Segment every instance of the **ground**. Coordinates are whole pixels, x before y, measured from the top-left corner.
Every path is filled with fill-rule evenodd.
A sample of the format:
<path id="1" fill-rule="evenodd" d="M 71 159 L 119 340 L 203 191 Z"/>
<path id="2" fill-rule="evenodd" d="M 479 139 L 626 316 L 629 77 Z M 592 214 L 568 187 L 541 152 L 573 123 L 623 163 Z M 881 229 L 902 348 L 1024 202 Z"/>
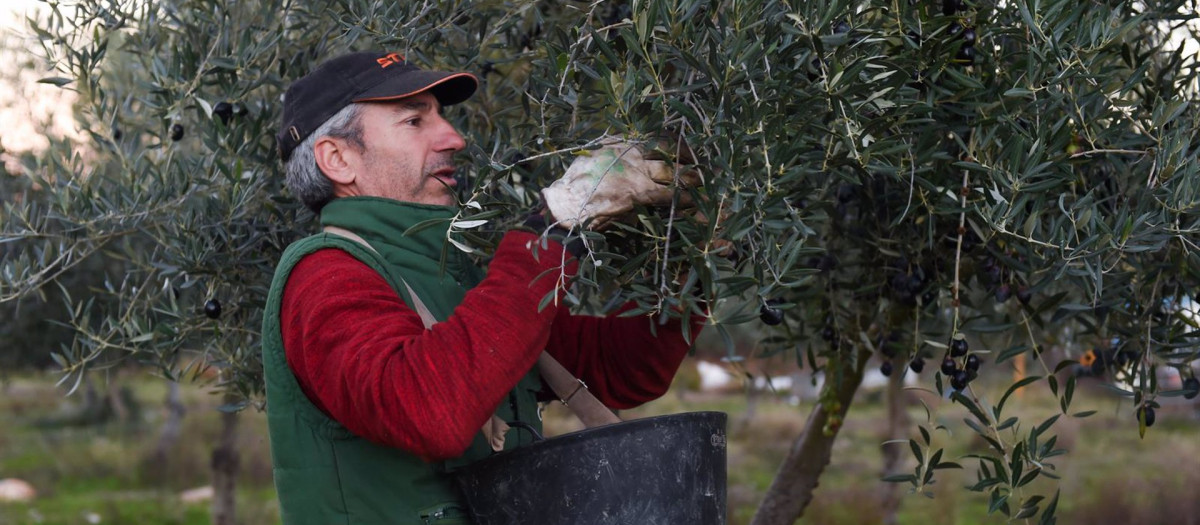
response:
<path id="1" fill-rule="evenodd" d="M 193 384 L 183 388 L 188 409 L 181 440 L 173 447 L 166 465 L 148 465 L 144 459 L 157 440 L 165 385 L 145 371 L 126 371 L 119 380 L 130 388 L 141 411 L 136 424 L 69 425 L 82 396 L 64 397 L 52 374 L 7 377 L 0 388 L 0 478 L 24 478 L 37 488 L 40 497 L 29 503 L 0 503 L 0 524 L 208 524 L 206 503 L 182 504 L 179 493 L 208 483 L 209 448 L 216 437 L 218 397 Z M 1072 411 L 1097 410 L 1096 415 L 1082 420 L 1065 418 L 1056 426 L 1060 445 L 1071 451 L 1056 464 L 1061 481 L 1060 523 L 1200 523 L 1200 502 L 1193 497 L 1200 480 L 1200 425 L 1196 404 L 1166 399 L 1155 426 L 1140 440 L 1129 404 L 1084 381 Z M 683 380 L 660 400 L 622 414 L 624 419 L 706 409 L 730 413 L 728 460 L 730 525 L 747 524 L 811 407 L 811 400 L 795 405 L 769 395 L 760 396 L 752 420 L 741 422 L 748 400 L 742 393 L 706 393 L 685 389 Z M 834 458 L 802 523 L 827 525 L 881 523 L 877 499 L 885 484 L 879 480 L 885 415 L 882 395 L 865 392 L 855 403 L 834 451 Z M 947 455 L 967 467 L 961 471 L 942 471 L 932 497 L 905 496 L 897 521 L 902 524 L 964 524 L 1005 523 L 1003 515 L 987 515 L 986 498 L 961 488 L 974 480 L 975 463 L 961 456 L 982 445 L 962 422 L 962 408 L 924 396 L 935 418 L 953 431 L 935 435 L 936 444 L 947 447 Z M 278 524 L 264 415 L 252 409 L 242 415 L 238 513 L 242 525 Z M 1056 412 L 1057 406 L 1044 387 L 1032 387 L 1022 398 L 1008 404 L 1029 426 Z M 547 432 L 553 434 L 569 431 L 576 425 L 560 406 L 547 410 Z M 983 385 L 984 395 L 999 397 L 1005 385 Z M 910 409 L 910 417 L 923 421 L 925 413 L 918 403 Z M 1052 490 L 1046 482 L 1037 482 L 1033 491 Z"/>

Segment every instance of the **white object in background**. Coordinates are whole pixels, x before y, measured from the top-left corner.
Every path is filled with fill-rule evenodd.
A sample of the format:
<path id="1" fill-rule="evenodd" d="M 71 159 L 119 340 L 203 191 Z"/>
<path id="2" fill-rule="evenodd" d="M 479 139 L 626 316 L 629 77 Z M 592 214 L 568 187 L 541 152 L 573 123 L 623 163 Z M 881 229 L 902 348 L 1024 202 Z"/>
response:
<path id="1" fill-rule="evenodd" d="M 200 503 L 210 501 L 213 497 L 214 492 L 212 486 L 204 486 L 187 490 L 180 493 L 180 500 L 184 503 Z"/>
<path id="2" fill-rule="evenodd" d="M 36 497 L 36 492 L 32 485 L 22 480 L 14 478 L 0 479 L 0 501 L 30 501 Z"/>
<path id="3" fill-rule="evenodd" d="M 726 370 L 723 366 L 702 360 L 698 360 L 696 366 L 700 376 L 700 390 L 705 391 L 720 388 L 729 385 L 734 379 L 733 375 Z"/>
<path id="4" fill-rule="evenodd" d="M 865 391 L 887 388 L 889 377 L 882 374 L 876 367 L 871 367 L 865 373 L 860 388 Z M 905 373 L 904 384 L 908 387 L 916 384 L 917 373 L 910 373 L 908 370 L 902 369 L 897 371 L 893 371 L 893 373 Z"/>

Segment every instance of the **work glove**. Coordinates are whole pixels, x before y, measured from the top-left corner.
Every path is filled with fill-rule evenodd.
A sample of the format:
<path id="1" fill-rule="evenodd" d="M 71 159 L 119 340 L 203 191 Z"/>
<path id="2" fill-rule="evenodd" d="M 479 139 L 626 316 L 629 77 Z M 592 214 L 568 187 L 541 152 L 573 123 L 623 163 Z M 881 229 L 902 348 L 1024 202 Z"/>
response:
<path id="1" fill-rule="evenodd" d="M 682 189 L 700 184 L 700 174 L 695 170 L 681 167 L 677 180 L 676 167 L 656 152 L 645 153 L 642 146 L 614 139 L 605 143 L 601 148 L 584 152 L 573 161 L 564 175 L 542 191 L 543 199 L 558 225 L 570 229 L 586 223 L 592 229 L 601 230 L 608 222 L 631 212 L 636 205 L 651 206 L 669 205 L 674 195 L 676 181 Z"/>

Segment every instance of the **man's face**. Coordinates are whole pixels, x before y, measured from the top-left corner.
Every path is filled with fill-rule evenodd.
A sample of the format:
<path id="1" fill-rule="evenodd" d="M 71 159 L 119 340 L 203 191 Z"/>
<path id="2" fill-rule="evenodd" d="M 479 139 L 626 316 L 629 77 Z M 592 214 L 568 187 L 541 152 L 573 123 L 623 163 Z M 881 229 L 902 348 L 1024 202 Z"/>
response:
<path id="1" fill-rule="evenodd" d="M 442 117 L 438 100 L 431 94 L 426 92 L 395 101 L 366 103 L 360 115 L 365 148 L 352 162 L 357 173 L 356 182 L 360 195 L 381 197 L 408 202 L 441 205 L 455 204 L 453 189 L 455 185 L 453 155 L 465 147 L 465 142 L 449 122 Z"/>

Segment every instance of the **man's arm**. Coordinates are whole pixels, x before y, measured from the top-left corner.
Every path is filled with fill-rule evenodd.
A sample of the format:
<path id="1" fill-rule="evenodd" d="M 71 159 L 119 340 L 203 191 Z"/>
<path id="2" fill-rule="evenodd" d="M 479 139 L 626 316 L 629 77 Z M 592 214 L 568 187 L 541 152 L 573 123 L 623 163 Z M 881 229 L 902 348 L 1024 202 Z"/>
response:
<path id="1" fill-rule="evenodd" d="M 667 390 L 690 346 L 683 336 L 681 320 L 675 318 L 655 327 L 655 334 L 651 334 L 651 321 L 643 316 L 619 317 L 615 314 L 605 317 L 577 316 L 570 313 L 568 308 L 560 308 L 549 337 L 547 351 L 575 375 L 585 381 L 589 388 L 605 405 L 615 409 L 631 408 L 662 396 Z M 693 317 L 690 334 L 693 339 L 699 334 L 704 319 Z M 627 311 L 633 305 L 629 305 L 620 311 Z"/>
<path id="2" fill-rule="evenodd" d="M 562 259 L 562 246 L 553 242 L 541 250 L 536 261 L 526 246 L 538 238 L 529 233 L 511 232 L 503 238 L 484 280 L 471 290 L 449 318 L 426 331 L 418 315 L 407 307 L 381 276 L 345 252 L 334 249 L 321 250 L 303 258 L 290 275 L 283 296 L 281 323 L 287 360 L 305 393 L 320 409 L 359 436 L 383 444 L 407 450 L 429 461 L 461 456 L 497 405 L 533 364 L 546 343 L 558 308 L 553 302 L 538 312 L 539 301 L 553 290 L 557 273 L 535 280 L 543 272 L 556 266 Z M 573 261 L 565 270 L 570 276 L 575 266 Z"/>

